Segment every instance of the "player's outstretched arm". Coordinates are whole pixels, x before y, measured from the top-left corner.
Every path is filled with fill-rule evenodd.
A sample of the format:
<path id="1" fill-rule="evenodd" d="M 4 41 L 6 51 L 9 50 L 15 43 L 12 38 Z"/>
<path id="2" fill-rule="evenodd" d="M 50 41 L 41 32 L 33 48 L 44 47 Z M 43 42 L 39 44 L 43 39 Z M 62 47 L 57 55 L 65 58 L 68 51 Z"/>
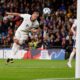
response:
<path id="1" fill-rule="evenodd" d="M 20 13 L 14 13 L 6 12 L 7 15 L 19 16 L 20 16 Z"/>

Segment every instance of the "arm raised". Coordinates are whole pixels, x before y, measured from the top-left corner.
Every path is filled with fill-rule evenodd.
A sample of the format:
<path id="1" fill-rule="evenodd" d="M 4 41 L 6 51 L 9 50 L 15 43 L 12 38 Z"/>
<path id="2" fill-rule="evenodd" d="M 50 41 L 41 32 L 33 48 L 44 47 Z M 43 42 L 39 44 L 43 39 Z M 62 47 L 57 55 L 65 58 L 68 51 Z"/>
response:
<path id="1" fill-rule="evenodd" d="M 7 15 L 19 16 L 20 16 L 20 13 L 14 13 L 6 12 Z"/>

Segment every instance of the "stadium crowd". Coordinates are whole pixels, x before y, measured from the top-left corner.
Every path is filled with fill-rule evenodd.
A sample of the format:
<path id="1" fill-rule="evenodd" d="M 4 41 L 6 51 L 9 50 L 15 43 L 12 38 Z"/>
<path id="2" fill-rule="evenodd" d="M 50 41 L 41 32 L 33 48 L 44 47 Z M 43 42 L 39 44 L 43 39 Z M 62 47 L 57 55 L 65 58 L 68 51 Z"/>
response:
<path id="1" fill-rule="evenodd" d="M 26 44 L 30 45 L 28 46 L 30 47 L 36 49 L 34 48 L 40 47 L 40 46 L 42 43 L 46 45 L 48 49 L 49 48 L 53 48 L 56 47 L 67 48 L 72 46 L 73 44 L 73 40 L 74 38 L 70 29 L 74 20 L 76 17 L 76 0 L 0 0 L 0 47 L 4 46 L 7 47 L 5 46 L 11 47 L 11 46 L 13 42 L 13 37 L 16 30 L 22 22 L 24 20 L 21 17 L 17 16 L 8 16 L 4 13 L 7 11 L 10 12 L 27 13 L 31 14 L 35 9 L 37 9 L 42 13 L 43 8 L 48 7 L 51 9 L 51 15 L 47 16 L 48 17 L 43 17 L 42 14 L 39 18 L 39 19 L 40 24 L 44 24 L 42 25 L 40 25 L 41 32 L 38 34 L 39 33 L 32 34 L 30 31 L 29 35 L 29 39 L 28 39 Z"/>

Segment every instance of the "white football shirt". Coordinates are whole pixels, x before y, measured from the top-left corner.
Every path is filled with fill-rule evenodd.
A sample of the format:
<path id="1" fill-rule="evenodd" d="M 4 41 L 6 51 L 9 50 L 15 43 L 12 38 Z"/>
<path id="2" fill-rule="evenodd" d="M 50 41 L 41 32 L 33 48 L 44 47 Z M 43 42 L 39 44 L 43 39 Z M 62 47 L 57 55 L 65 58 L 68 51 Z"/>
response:
<path id="1" fill-rule="evenodd" d="M 77 28 L 77 19 L 75 19 L 73 25 L 71 26 L 75 28 L 76 26 Z"/>
<path id="2" fill-rule="evenodd" d="M 17 30 L 18 31 L 22 32 L 22 33 L 26 34 L 30 28 L 37 28 L 39 26 L 39 22 L 36 20 L 33 22 L 30 20 L 31 16 L 30 14 L 22 14 L 19 16 L 23 18 L 23 22 L 22 23 Z"/>
<path id="3" fill-rule="evenodd" d="M 72 27 L 76 29 L 77 27 L 77 19 L 75 19 L 73 24 Z M 77 35 L 73 34 L 73 39 L 76 40 L 76 36 Z M 76 33 L 76 30 L 75 31 Z"/>

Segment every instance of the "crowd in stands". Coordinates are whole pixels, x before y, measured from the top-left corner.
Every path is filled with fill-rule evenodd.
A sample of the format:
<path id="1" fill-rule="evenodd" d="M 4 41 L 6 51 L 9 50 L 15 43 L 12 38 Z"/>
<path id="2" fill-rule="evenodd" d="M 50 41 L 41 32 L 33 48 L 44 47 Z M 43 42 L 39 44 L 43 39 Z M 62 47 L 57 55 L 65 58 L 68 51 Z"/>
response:
<path id="1" fill-rule="evenodd" d="M 48 7 L 51 9 L 51 15 L 47 16 L 48 17 L 43 17 L 42 15 L 39 18 L 39 20 L 40 24 L 44 24 L 42 25 L 40 25 L 41 32 L 38 34 L 39 33 L 33 34 L 31 32 L 29 33 L 29 37 L 27 41 L 26 40 L 26 45 L 28 45 L 30 47 L 35 49 L 36 48 L 41 46 L 41 44 L 45 44 L 47 48 L 52 48 L 56 47 L 57 49 L 57 47 L 66 48 L 71 47 L 73 45 L 74 37 L 70 29 L 73 23 L 75 18 L 76 18 L 76 0 L 0 0 L 0 47 L 5 46 L 11 47 L 12 46 L 14 34 L 16 30 L 22 22 L 24 20 L 21 17 L 17 16 L 10 16 L 10 17 L 4 13 L 6 13 L 6 11 L 11 12 L 23 13 L 27 13 L 31 14 L 35 9 L 38 9 L 40 12 L 42 14 L 42 12 L 43 8 Z"/>

